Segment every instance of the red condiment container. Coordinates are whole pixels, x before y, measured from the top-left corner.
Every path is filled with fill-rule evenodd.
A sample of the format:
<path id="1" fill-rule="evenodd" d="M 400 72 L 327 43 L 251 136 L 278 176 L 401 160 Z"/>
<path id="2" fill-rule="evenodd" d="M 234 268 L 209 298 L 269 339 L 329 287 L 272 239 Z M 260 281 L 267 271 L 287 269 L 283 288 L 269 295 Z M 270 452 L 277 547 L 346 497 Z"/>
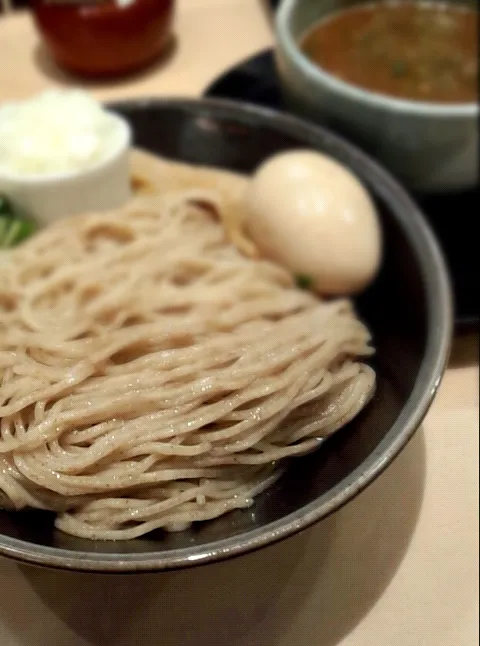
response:
<path id="1" fill-rule="evenodd" d="M 116 76 L 135 71 L 149 64 L 163 52 L 171 38 L 175 0 L 32 0 L 32 6 L 35 22 L 47 48 L 59 65 L 78 75 L 94 77 Z"/>

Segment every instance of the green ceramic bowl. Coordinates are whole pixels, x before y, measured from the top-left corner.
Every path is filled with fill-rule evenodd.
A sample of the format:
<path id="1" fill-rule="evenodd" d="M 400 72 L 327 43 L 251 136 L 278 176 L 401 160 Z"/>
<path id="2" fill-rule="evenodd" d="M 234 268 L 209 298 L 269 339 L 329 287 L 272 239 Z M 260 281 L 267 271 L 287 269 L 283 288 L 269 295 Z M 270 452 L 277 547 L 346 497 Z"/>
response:
<path id="1" fill-rule="evenodd" d="M 470 188 L 477 182 L 478 166 L 478 103 L 446 104 L 397 99 L 365 90 L 340 80 L 309 61 L 299 48 L 298 41 L 308 28 L 328 14 L 359 4 L 359 0 L 282 0 L 276 18 L 276 32 L 277 36 L 276 59 L 286 104 L 295 112 L 310 119 L 329 125 L 340 131 L 379 159 L 411 188 L 423 192 L 446 192 Z"/>

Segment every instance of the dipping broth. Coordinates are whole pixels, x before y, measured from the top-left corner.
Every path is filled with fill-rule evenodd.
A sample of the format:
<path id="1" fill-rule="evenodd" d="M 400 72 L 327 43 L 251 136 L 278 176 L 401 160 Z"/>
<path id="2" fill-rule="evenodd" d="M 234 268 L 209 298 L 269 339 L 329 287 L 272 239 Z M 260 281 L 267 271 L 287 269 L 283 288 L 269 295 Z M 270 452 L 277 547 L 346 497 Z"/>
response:
<path id="1" fill-rule="evenodd" d="M 456 6 L 452 4 L 400 2 L 371 4 L 355 7 L 332 15 L 313 26 L 301 39 L 301 48 L 311 61 L 338 78 L 371 91 L 404 99 L 450 103 L 475 102 L 478 98 L 478 11 L 464 5 Z"/>

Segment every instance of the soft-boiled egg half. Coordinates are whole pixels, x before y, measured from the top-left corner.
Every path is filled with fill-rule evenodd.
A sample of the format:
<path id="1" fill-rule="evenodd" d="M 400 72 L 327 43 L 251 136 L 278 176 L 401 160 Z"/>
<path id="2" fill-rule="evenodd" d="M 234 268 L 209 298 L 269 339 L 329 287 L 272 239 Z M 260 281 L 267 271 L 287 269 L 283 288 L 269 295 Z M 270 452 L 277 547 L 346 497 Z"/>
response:
<path id="1" fill-rule="evenodd" d="M 317 292 L 327 295 L 344 295 L 358 293 L 372 281 L 378 270 L 381 258 L 381 231 L 375 207 L 367 191 L 351 172 L 330 157 L 307 149 L 277 154 L 260 166 L 247 189 L 248 218 L 247 223 L 248 232 L 263 255 L 285 266 Z"/>

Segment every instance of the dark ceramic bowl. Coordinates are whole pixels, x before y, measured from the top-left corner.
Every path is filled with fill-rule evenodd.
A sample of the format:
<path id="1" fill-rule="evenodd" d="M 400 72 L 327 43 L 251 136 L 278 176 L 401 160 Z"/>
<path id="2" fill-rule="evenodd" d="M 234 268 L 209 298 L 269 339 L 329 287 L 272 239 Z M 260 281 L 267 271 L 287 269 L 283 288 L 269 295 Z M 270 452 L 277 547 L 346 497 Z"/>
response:
<path id="1" fill-rule="evenodd" d="M 93 542 L 68 536 L 54 529 L 52 516 L 43 512 L 0 513 L 0 554 L 29 563 L 83 571 L 116 572 L 154 571 L 203 564 L 251 551 L 291 535 L 321 519 L 346 503 L 380 474 L 406 444 L 422 421 L 437 390 L 447 359 L 452 326 L 452 310 L 448 277 L 437 243 L 418 209 L 403 189 L 378 165 L 345 141 L 325 130 L 269 110 L 225 101 L 146 100 L 114 104 L 113 108 L 129 120 L 133 128 L 136 145 L 157 153 L 187 162 L 217 165 L 238 171 L 251 172 L 266 157 L 283 150 L 307 146 L 329 154 L 351 169 L 367 186 L 377 203 L 382 220 L 385 239 L 385 260 L 379 279 L 358 301 L 359 312 L 372 329 L 377 350 L 375 365 L 378 376 L 378 390 L 373 401 L 359 418 L 325 443 L 317 453 L 292 461 L 287 473 L 269 490 L 257 498 L 255 506 L 247 511 L 237 511 L 184 532 L 167 535 L 160 532 L 129 542 Z"/>

